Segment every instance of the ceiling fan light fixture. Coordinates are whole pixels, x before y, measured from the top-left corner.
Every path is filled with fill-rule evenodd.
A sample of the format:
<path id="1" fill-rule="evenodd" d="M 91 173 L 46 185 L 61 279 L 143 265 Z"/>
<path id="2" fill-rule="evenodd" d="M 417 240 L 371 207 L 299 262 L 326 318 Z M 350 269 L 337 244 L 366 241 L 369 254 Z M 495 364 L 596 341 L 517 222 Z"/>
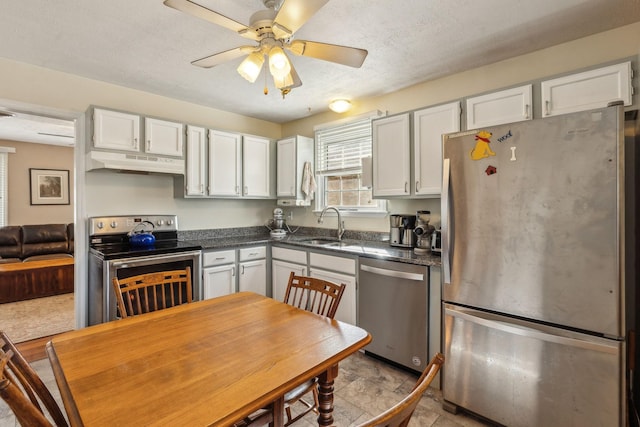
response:
<path id="1" fill-rule="evenodd" d="M 288 58 L 282 48 L 275 46 L 270 49 L 269 54 L 269 68 L 272 75 L 276 78 L 283 79 L 290 73 L 291 69 L 291 65 Z"/>
<path id="2" fill-rule="evenodd" d="M 276 77 L 274 75 L 274 85 L 279 89 L 283 89 L 291 86 L 295 83 L 292 76 L 290 72 L 289 74 L 282 78 Z"/>
<path id="3" fill-rule="evenodd" d="M 329 105 L 329 108 L 333 111 L 337 113 L 343 113 L 347 111 L 351 108 L 351 103 L 349 100 L 345 99 L 337 99 L 332 101 Z"/>
<path id="4" fill-rule="evenodd" d="M 259 75 L 264 63 L 264 57 L 262 53 L 258 52 L 253 52 L 247 56 L 237 68 L 238 73 L 247 80 L 252 83 L 254 83 Z"/>

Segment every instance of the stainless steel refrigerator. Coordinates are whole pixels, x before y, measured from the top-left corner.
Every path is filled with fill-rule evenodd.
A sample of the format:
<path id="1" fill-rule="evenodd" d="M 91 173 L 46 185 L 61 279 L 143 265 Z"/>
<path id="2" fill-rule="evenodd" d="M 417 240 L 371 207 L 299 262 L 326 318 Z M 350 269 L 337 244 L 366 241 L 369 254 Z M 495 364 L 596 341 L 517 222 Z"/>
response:
<path id="1" fill-rule="evenodd" d="M 443 395 L 446 409 L 464 408 L 506 426 L 623 426 L 626 421 L 626 337 L 632 323 L 624 306 L 634 301 L 633 233 L 624 229 L 635 226 L 629 212 L 635 202 L 630 193 L 632 171 L 625 156 L 623 107 L 595 110 L 447 135 L 443 138 L 442 252 L 443 272 L 443 343 L 446 360 L 443 372 Z"/>

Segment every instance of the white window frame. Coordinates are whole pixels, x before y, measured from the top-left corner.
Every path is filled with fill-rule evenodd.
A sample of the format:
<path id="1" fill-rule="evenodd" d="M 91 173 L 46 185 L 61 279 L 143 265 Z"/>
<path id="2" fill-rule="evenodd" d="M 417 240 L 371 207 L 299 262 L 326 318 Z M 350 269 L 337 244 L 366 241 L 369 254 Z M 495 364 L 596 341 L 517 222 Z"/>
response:
<path id="1" fill-rule="evenodd" d="M 6 226 L 8 222 L 8 153 L 15 153 L 15 148 L 11 147 L 0 147 L 0 226 Z"/>
<path id="2" fill-rule="evenodd" d="M 320 146 L 318 140 L 318 134 L 324 130 L 331 130 L 366 120 L 370 121 L 375 118 L 385 116 L 379 111 L 375 111 L 319 125 L 314 127 L 315 136 L 314 138 L 316 158 L 316 182 L 317 186 L 313 212 L 319 214 L 327 205 L 325 192 L 326 178 L 325 177 L 358 174 L 362 180 L 362 166 L 354 166 L 343 169 L 327 171 L 323 170 L 319 153 Z M 383 217 L 388 215 L 387 200 L 379 199 L 373 199 L 377 206 L 371 208 L 363 207 L 347 207 L 335 206 L 339 209 L 342 216 L 363 217 Z M 335 211 L 328 211 L 327 214 L 331 216 L 335 216 Z"/>

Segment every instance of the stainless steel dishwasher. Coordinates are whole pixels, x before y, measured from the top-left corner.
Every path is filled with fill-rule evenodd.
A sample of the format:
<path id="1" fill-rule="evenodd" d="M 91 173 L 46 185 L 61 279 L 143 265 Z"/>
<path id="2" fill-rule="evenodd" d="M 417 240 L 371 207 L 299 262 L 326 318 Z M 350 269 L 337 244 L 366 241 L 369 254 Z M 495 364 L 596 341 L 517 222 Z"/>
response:
<path id="1" fill-rule="evenodd" d="M 371 353 L 415 371 L 422 371 L 428 363 L 428 268 L 423 266 L 360 257 L 358 301 L 358 325 L 371 333 L 373 340 L 365 349 L 365 353 Z"/>

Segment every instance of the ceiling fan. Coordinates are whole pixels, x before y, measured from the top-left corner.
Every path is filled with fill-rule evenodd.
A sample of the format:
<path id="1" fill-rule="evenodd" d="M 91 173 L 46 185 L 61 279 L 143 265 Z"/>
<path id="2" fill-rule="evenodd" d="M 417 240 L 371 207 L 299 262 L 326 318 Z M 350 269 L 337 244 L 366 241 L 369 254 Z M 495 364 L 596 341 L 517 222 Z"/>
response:
<path id="1" fill-rule="evenodd" d="M 293 35 L 313 15 L 330 0 L 261 0 L 267 9 L 257 11 L 251 16 L 249 25 L 247 26 L 190 0 L 164 0 L 165 5 L 216 24 L 231 30 L 243 37 L 256 41 L 258 45 L 247 45 L 221 52 L 193 61 L 193 65 L 209 68 L 242 56 L 247 55 L 236 71 L 253 84 L 260 73 L 267 57 L 269 70 L 273 77 L 275 86 L 282 92 L 283 97 L 294 88 L 303 85 L 285 51 L 286 50 L 295 54 L 314 58 L 358 68 L 362 65 L 368 53 L 367 50 L 345 46 L 294 39 Z M 268 90 L 265 85 L 264 94 L 268 94 Z"/>

